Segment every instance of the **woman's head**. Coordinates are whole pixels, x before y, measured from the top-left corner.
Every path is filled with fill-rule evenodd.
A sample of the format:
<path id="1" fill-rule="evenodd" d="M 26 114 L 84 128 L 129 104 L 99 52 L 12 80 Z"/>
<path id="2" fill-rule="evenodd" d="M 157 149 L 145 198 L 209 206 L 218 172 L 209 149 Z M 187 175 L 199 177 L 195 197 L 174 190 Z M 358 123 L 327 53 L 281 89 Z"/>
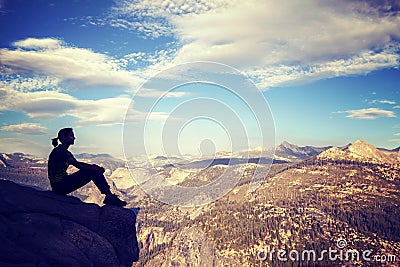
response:
<path id="1" fill-rule="evenodd" d="M 75 137 L 74 136 L 73 129 L 71 128 L 64 128 L 60 130 L 59 131 L 57 137 L 52 139 L 52 144 L 55 148 L 58 144 L 58 140 L 59 141 L 63 144 L 67 144 L 69 145 L 74 144 Z"/>

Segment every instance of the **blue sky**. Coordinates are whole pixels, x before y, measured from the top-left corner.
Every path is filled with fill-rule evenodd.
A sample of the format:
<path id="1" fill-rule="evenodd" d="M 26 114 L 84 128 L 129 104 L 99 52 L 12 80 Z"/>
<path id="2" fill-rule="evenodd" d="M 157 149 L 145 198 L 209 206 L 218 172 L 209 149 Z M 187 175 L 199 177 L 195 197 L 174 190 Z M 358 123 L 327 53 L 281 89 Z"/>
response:
<path id="1" fill-rule="evenodd" d="M 123 142 L 124 116 L 134 98 L 132 123 L 142 125 L 149 117 L 147 111 L 139 109 L 141 101 L 156 101 L 162 89 L 139 90 L 143 84 L 157 74 L 180 64 L 196 61 L 208 61 L 227 65 L 238 70 L 255 84 L 269 104 L 270 110 L 265 109 L 265 118 L 271 113 L 274 119 L 275 144 L 285 140 L 300 145 L 341 146 L 360 138 L 379 147 L 394 148 L 400 146 L 400 69 L 400 1 L 339 0 L 335 1 L 297 1 L 257 0 L 243 1 L 151 0 L 133 1 L 122 0 L 108 1 L 0 1 L 0 152 L 24 152 L 46 157 L 51 149 L 50 140 L 61 127 L 74 127 L 78 139 L 73 152 L 108 153 L 117 156 L 123 155 Z M 172 117 L 178 121 L 186 120 L 188 128 L 183 129 L 181 139 L 170 136 L 165 140 L 154 140 L 151 134 L 146 137 L 155 142 L 148 153 L 159 153 L 161 148 L 157 144 L 177 142 L 181 153 L 201 154 L 198 149 L 210 139 L 216 150 L 244 149 L 267 145 L 256 131 L 249 130 L 243 140 L 242 146 L 232 146 L 233 137 L 243 125 L 252 129 L 255 122 L 237 100 L 218 89 L 205 86 L 184 86 L 163 99 L 151 115 L 150 124 L 162 124 Z M 204 120 L 192 120 L 203 108 L 216 114 L 221 113 L 225 106 L 229 107 L 227 114 L 239 114 L 240 125 L 226 121 L 215 122 L 217 117 Z M 189 103 L 199 97 L 207 97 L 210 102 L 199 107 Z M 219 100 L 222 108 L 214 107 L 211 100 Z M 182 113 L 170 114 L 176 108 L 185 108 Z M 137 142 L 143 142 L 142 134 L 131 133 L 138 138 Z"/>

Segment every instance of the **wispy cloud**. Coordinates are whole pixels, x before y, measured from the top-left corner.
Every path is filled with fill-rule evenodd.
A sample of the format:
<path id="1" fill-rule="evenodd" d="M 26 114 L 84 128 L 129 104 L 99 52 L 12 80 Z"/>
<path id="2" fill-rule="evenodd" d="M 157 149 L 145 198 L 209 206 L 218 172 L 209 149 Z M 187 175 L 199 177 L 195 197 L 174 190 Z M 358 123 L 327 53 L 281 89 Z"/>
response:
<path id="1" fill-rule="evenodd" d="M 400 57 L 395 51 L 384 51 L 376 52 L 370 51 L 361 53 L 352 57 L 329 61 L 316 64 L 305 65 L 291 65 L 268 66 L 250 71 L 247 71 L 248 75 L 252 77 L 262 89 L 266 89 L 270 87 L 279 86 L 283 86 L 308 82 L 328 78 L 361 74 L 366 74 L 377 69 L 388 68 L 399 65 L 398 64 Z M 392 50 L 392 48 L 387 49 Z"/>
<path id="2" fill-rule="evenodd" d="M 395 105 L 396 103 L 395 101 L 387 100 L 373 100 L 369 103 L 374 104 L 378 104 L 376 103 L 382 104 L 386 104 Z"/>
<path id="3" fill-rule="evenodd" d="M 41 135 L 46 134 L 46 128 L 38 124 L 34 123 L 21 123 L 23 124 L 18 124 L 8 125 L 0 127 L 0 130 L 5 131 L 12 132 L 20 134 L 29 135 Z"/>
<path id="4" fill-rule="evenodd" d="M 392 111 L 385 110 L 376 108 L 365 108 L 367 109 L 351 110 L 346 111 L 338 113 L 348 113 L 349 115 L 345 117 L 351 118 L 360 119 L 366 119 L 371 120 L 376 119 L 382 117 L 396 117 L 395 113 Z"/>
<path id="5" fill-rule="evenodd" d="M 174 17 L 178 17 L 187 14 L 201 14 L 214 11 L 219 8 L 228 5 L 231 1 L 222 0 L 218 1 L 186 0 L 122 0 L 116 1 L 116 5 L 112 9 L 106 23 L 111 26 L 130 30 L 141 33 L 144 38 L 158 38 L 164 36 L 169 36 L 173 35 L 174 25 L 172 21 Z M 104 20 L 101 24 L 105 24 Z"/>
<path id="6" fill-rule="evenodd" d="M 6 14 L 5 6 L 5 2 L 7 1 L 3 0 L 0 0 L 0 15 L 4 14 L 5 12 Z"/>
<path id="7" fill-rule="evenodd" d="M 5 79 L 2 81 L 7 81 L 8 85 L 15 90 L 18 91 L 24 92 L 42 90 L 59 90 L 60 88 L 59 86 L 61 81 L 57 78 L 49 76 L 45 76 L 35 75 L 31 77 L 27 76 L 23 76 L 11 74 L 10 75 L 4 74 Z"/>

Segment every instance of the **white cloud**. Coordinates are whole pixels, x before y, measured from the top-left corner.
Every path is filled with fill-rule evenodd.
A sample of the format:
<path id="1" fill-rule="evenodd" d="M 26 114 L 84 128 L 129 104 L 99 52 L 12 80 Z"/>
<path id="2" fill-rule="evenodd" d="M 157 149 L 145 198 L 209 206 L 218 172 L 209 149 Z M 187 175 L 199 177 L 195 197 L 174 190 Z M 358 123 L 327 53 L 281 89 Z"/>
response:
<path id="1" fill-rule="evenodd" d="M 373 17 L 324 5 L 316 1 L 259 1 L 255 0 L 231 6 L 218 12 L 202 14 L 192 14 L 173 18 L 177 36 L 184 44 L 177 55 L 176 61 L 208 60 L 221 62 L 231 65 L 247 72 L 251 75 L 256 73 L 258 78 L 262 80 L 261 85 L 265 87 L 295 80 L 305 80 L 339 76 L 352 74 L 365 73 L 378 68 L 397 66 L 399 62 L 398 45 L 390 46 L 391 38 L 400 38 L 399 25 L 400 27 L 400 17 Z M 382 48 L 382 52 L 374 52 L 370 49 Z"/>
<path id="2" fill-rule="evenodd" d="M 127 97 L 120 97 L 95 100 L 80 100 L 62 92 L 52 91 L 24 92 L 16 91 L 4 84 L 0 88 L 0 95 L 2 96 L 0 102 L 0 110 L 12 110 L 25 112 L 29 117 L 37 119 L 47 119 L 61 117 L 69 115 L 78 118 L 80 123 L 96 125 L 105 124 L 121 123 L 126 109 L 130 103 L 131 99 Z"/>
<path id="3" fill-rule="evenodd" d="M 76 86 L 83 88 L 93 86 L 112 86 L 119 87 L 123 90 L 132 93 L 145 81 L 144 77 L 150 77 L 160 71 L 167 63 L 172 52 L 164 50 L 158 51 L 152 54 L 134 54 L 118 60 L 102 54 L 93 52 L 87 49 L 76 48 L 68 46 L 60 40 L 50 38 L 42 39 L 30 38 L 13 43 L 18 49 L 0 49 L 0 58 L 2 65 L 0 70 L 3 77 L 0 83 L 0 111 L 7 110 L 21 111 L 27 114 L 30 118 L 39 119 L 46 119 L 67 116 L 76 116 L 78 125 L 109 125 L 122 123 L 127 109 L 132 99 L 126 95 L 94 100 L 82 100 L 74 97 L 65 92 L 71 82 Z M 149 63 L 151 67 L 135 71 L 124 70 L 131 60 L 138 60 Z M 163 93 L 153 89 L 142 89 L 138 95 L 142 97 L 158 97 Z M 137 111 L 134 116 L 130 116 L 129 121 L 146 120 L 147 114 Z M 184 93 L 170 93 L 167 97 L 181 97 L 187 95 Z M 167 114 L 154 114 L 151 119 L 165 117 Z"/>
<path id="4" fill-rule="evenodd" d="M 358 54 L 361 51 L 376 46 L 382 46 L 388 43 L 392 36 L 400 37 L 398 29 L 400 21 L 398 17 L 372 17 L 357 13 L 350 9 L 346 10 L 339 7 L 347 4 L 341 1 L 338 2 L 338 7 L 324 5 L 322 1 L 272 1 L 255 0 L 235 2 L 230 6 L 217 11 L 203 14 L 191 14 L 172 18 L 176 29 L 175 33 L 185 44 L 182 49 L 182 57 L 190 61 L 200 57 L 205 60 L 213 60 L 244 67 L 277 64 L 302 64 L 318 63 L 329 59 Z"/>
<path id="5" fill-rule="evenodd" d="M 127 109 L 131 101 L 131 99 L 127 97 L 116 97 L 114 98 L 109 98 L 97 100 L 79 100 L 77 109 L 72 111 L 72 115 L 79 118 L 78 125 L 106 125 L 119 124 L 123 123 L 123 120 Z"/>
<path id="6" fill-rule="evenodd" d="M 44 39 L 39 39 L 29 38 L 27 39 L 13 43 L 19 47 L 15 50 L 5 49 L 0 49 L 0 60 L 2 63 L 0 73 L 3 77 L 3 81 L 17 91 L 38 91 L 43 90 L 64 91 L 72 86 L 75 89 L 79 89 L 91 87 L 96 88 L 100 86 L 111 87 L 117 90 L 130 93 L 134 93 L 145 81 L 166 68 L 172 66 L 172 60 L 176 49 L 154 51 L 153 53 L 145 53 L 141 52 L 129 54 L 120 59 L 116 59 L 103 54 L 91 52 L 91 50 L 66 46 L 62 41 L 50 38 Z M 142 90 L 140 94 L 143 97 L 153 97 L 158 94 L 149 90 Z M 134 70 L 126 70 L 139 63 L 143 68 Z M 29 50 L 20 48 L 33 48 Z M 180 97 L 179 93 L 175 97 Z"/>
<path id="7" fill-rule="evenodd" d="M 44 127 L 38 124 L 34 123 L 21 123 L 23 124 L 18 124 L 8 125 L 0 127 L 0 130 L 5 131 L 11 132 L 28 135 L 41 135 L 45 134 L 47 129 Z"/>
<path id="8" fill-rule="evenodd" d="M 398 66 L 400 61 L 399 29 L 400 25 L 400 17 L 393 14 L 388 4 L 376 5 L 370 1 L 335 1 L 335 5 L 327 1 L 288 1 L 284 2 L 276 0 L 224 1 L 211 2 L 194 0 L 185 1 L 181 0 L 130 1 L 121 0 L 117 1 L 108 18 L 95 23 L 100 25 L 111 24 L 115 26 L 142 32 L 146 35 L 154 37 L 170 35 L 176 38 L 175 47 L 153 53 L 134 53 L 118 59 L 86 49 L 72 47 L 57 39 L 49 38 L 40 39 L 30 38 L 13 43 L 18 49 L 0 49 L 0 57 L 3 67 L 12 72 L 26 72 L 53 78 L 53 83 L 72 82 L 75 87 L 106 86 L 131 91 L 138 88 L 146 79 L 169 66 L 190 61 L 214 61 L 224 63 L 237 68 L 253 78 L 263 90 L 275 86 L 287 85 L 340 76 L 365 74 L 377 69 Z M 139 63 L 146 63 L 143 69 L 135 71 L 126 71 L 127 67 Z M 35 87 L 24 80 L 20 83 L 26 88 Z"/>
<path id="9" fill-rule="evenodd" d="M 61 92 L 53 91 L 20 92 L 11 88 L 4 83 L 0 83 L 0 111 L 6 110 L 21 111 L 27 114 L 30 118 L 39 119 L 48 119 L 57 118 L 65 116 L 72 116 L 78 119 L 77 126 L 92 125 L 110 125 L 123 123 L 126 112 L 132 100 L 129 96 L 119 96 L 111 98 L 106 98 L 95 100 L 82 100 Z M 148 117 L 146 113 L 138 111 L 131 111 L 130 117 L 126 119 L 130 122 L 145 120 Z M 163 119 L 168 114 L 162 113 L 155 113 L 150 119 Z M 173 95 L 170 97 L 180 97 L 180 95 L 177 96 Z"/>
<path id="10" fill-rule="evenodd" d="M 3 72 L 13 73 L 20 73 L 32 75 L 41 75 L 65 82 L 71 82 L 76 87 L 99 86 L 118 87 L 124 90 L 129 90 L 136 89 L 144 80 L 135 72 L 125 70 L 119 60 L 110 57 L 104 54 L 94 52 L 88 49 L 70 47 L 59 40 L 50 38 L 42 39 L 28 38 L 28 39 L 13 43 L 18 47 L 14 50 L 8 49 L 0 49 L 0 60 L 4 68 Z"/>
<path id="11" fill-rule="evenodd" d="M 64 43 L 60 40 L 52 38 L 44 38 L 40 39 L 36 38 L 27 38 L 27 39 L 19 41 L 13 43 L 13 45 L 20 48 L 35 49 L 51 49 L 60 48 L 63 44 Z"/>
<path id="12" fill-rule="evenodd" d="M 392 111 L 384 110 L 376 108 L 365 108 L 367 109 L 352 110 L 344 111 L 349 114 L 347 117 L 349 118 L 362 119 L 368 119 L 370 120 L 382 117 L 396 117 L 395 113 Z"/>
<path id="13" fill-rule="evenodd" d="M 298 1 L 259 0 L 241 1 L 218 1 L 211 4 L 200 1 L 161 0 L 151 1 L 134 1 L 120 0 L 113 11 L 114 16 L 121 17 L 127 22 L 137 23 L 142 20 L 158 28 L 167 27 L 176 39 L 177 49 L 175 58 L 171 61 L 175 64 L 192 61 L 216 61 L 238 68 L 257 80 L 262 89 L 270 87 L 326 78 L 367 73 L 377 69 L 394 67 L 399 65 L 400 18 L 392 2 L 388 1 L 377 4 L 372 1 Z M 143 27 L 141 31 L 146 32 L 147 27 Z M 165 33 L 156 31 L 158 36 Z"/>
<path id="14" fill-rule="evenodd" d="M 163 92 L 158 90 L 146 88 L 142 87 L 137 93 L 136 96 L 141 96 L 157 98 L 179 98 L 184 97 L 189 95 L 191 93 L 183 92 L 171 92 L 173 91 Z"/>

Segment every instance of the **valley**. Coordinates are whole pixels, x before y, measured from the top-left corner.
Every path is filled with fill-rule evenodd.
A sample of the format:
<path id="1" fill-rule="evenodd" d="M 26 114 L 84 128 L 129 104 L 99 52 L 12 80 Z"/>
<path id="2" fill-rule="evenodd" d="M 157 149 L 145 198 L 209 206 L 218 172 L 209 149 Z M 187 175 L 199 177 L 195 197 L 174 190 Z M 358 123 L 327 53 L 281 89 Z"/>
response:
<path id="1" fill-rule="evenodd" d="M 158 157 L 156 167 L 152 168 L 137 159 L 134 164 L 105 157 L 90 157 L 83 160 L 100 163 L 107 168 L 107 178 L 114 183 L 114 189 L 128 201 L 128 208 L 140 208 L 137 220 L 137 230 L 141 259 L 133 266 L 326 266 L 399 266 L 400 254 L 400 176 L 400 163 L 398 151 L 382 150 L 360 140 L 342 148 L 330 147 L 310 150 L 310 147 L 299 147 L 286 143 L 276 149 L 278 160 L 270 166 L 252 162 L 243 163 L 237 160 L 231 165 L 213 164 L 203 169 L 194 168 L 198 162 L 185 159 L 184 163 L 167 165 L 164 158 Z M 153 175 L 161 175 L 175 184 L 187 187 L 197 187 L 209 183 L 227 171 L 241 175 L 236 186 L 221 198 L 206 205 L 187 207 L 172 206 L 161 202 L 146 194 L 135 180 L 151 180 Z M 22 155 L 3 155 L 4 163 L 0 170 L 0 177 L 42 188 L 48 189 L 45 160 L 27 159 Z M 102 197 L 91 183 L 73 194 L 85 201 L 101 204 Z M 256 167 L 264 177 L 261 186 L 254 191 L 248 190 Z M 333 259 L 326 254 L 329 249 L 336 251 Z M 365 251 L 371 251 L 367 258 L 361 257 Z"/>

